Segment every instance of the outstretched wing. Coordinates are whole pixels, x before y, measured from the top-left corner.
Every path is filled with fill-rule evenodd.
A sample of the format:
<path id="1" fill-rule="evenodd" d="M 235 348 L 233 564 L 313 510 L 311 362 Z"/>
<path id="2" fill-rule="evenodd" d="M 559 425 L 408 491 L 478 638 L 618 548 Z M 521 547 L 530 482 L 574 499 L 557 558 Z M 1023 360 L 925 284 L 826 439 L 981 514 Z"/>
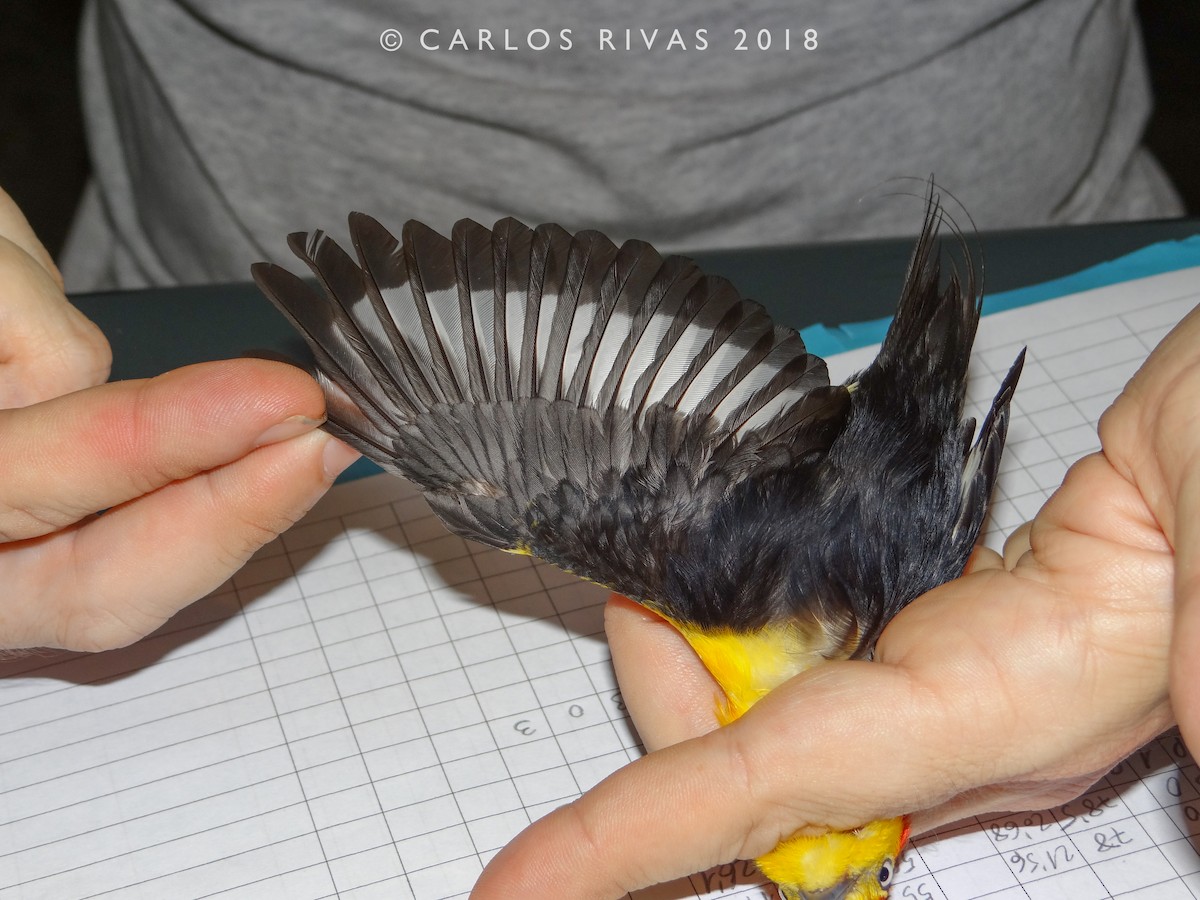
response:
<path id="1" fill-rule="evenodd" d="M 631 240 L 619 248 L 598 232 L 569 233 L 554 224 L 529 228 L 510 218 L 490 230 L 468 219 L 456 223 L 449 241 L 416 221 L 405 224 L 402 243 L 368 215 L 349 216 L 357 263 L 321 232 L 291 235 L 289 245 L 317 276 L 319 291 L 279 266 L 258 263 L 252 271 L 260 287 L 304 335 L 315 355 L 329 410 L 328 428 L 387 470 L 415 481 L 451 531 L 492 546 L 531 553 L 646 603 L 659 595 L 665 563 L 680 541 L 741 480 L 791 466 L 825 452 L 843 425 L 848 405 L 846 388 L 830 386 L 824 360 L 807 352 L 798 334 L 774 323 L 759 304 L 744 299 L 722 278 L 705 275 L 688 258 L 662 257 L 646 243 Z"/>

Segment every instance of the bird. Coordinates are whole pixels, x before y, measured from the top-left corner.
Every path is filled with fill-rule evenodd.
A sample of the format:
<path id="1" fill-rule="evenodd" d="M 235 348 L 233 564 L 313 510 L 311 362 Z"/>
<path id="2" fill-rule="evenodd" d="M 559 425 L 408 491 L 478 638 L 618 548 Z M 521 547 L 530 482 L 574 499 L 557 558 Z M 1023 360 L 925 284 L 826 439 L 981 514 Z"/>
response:
<path id="1" fill-rule="evenodd" d="M 404 223 L 400 240 L 368 214 L 348 215 L 354 258 L 323 231 L 290 234 L 288 245 L 311 272 L 310 282 L 272 262 L 252 266 L 254 281 L 308 342 L 327 405 L 325 428 L 386 470 L 414 482 L 451 532 L 494 548 L 537 557 L 631 599 L 669 621 L 689 643 L 721 688 L 714 712 L 724 726 L 788 678 L 829 660 L 869 659 L 884 627 L 909 601 L 962 573 L 986 519 L 1025 350 L 1011 364 L 979 429 L 964 413 L 967 373 L 982 303 L 973 263 L 943 273 L 941 227 L 951 222 L 931 184 L 922 225 L 903 282 L 897 309 L 875 360 L 841 384 L 831 384 L 825 361 L 809 351 L 798 333 L 685 256 L 661 254 L 643 240 L 613 241 L 599 232 L 501 219 L 490 229 L 467 218 L 456 222 L 448 238 L 415 220 Z M 755 861 L 787 900 L 875 900 L 886 897 L 909 832 L 908 816 L 838 832 L 794 834 Z"/>

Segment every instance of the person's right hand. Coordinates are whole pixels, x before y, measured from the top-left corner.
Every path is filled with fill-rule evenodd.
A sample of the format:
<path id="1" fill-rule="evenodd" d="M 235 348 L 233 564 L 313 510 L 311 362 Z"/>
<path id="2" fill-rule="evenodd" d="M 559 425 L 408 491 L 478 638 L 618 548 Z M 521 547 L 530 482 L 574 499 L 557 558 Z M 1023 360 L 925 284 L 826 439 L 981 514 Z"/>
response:
<path id="1" fill-rule="evenodd" d="M 1121 759 L 1170 725 L 1175 714 L 1191 747 L 1200 747 L 1200 576 L 1200 311 L 1195 311 L 1162 343 L 1100 423 L 1103 451 L 1078 462 L 1032 523 L 1009 538 L 1004 559 L 980 553 L 969 573 L 915 600 L 883 631 L 874 662 L 834 662 L 815 667 L 780 686 L 734 723 L 717 730 L 712 705 L 718 688 L 674 628 L 628 601 L 610 603 L 606 624 L 622 691 L 650 753 L 597 785 L 583 797 L 531 825 L 493 859 L 471 896 L 477 900 L 512 897 L 604 900 L 734 859 L 757 857 L 800 828 L 849 830 L 871 821 L 912 813 L 915 833 L 973 814 L 1046 808 L 1073 799 Z"/>
<path id="2" fill-rule="evenodd" d="M 1172 705 L 1184 739 L 1193 753 L 1200 754 L 1200 306 L 1166 336 L 1100 421 L 1100 432 L 1105 456 L 1119 473 L 1136 488 L 1174 552 L 1174 626 L 1171 649 L 1170 688 Z"/>

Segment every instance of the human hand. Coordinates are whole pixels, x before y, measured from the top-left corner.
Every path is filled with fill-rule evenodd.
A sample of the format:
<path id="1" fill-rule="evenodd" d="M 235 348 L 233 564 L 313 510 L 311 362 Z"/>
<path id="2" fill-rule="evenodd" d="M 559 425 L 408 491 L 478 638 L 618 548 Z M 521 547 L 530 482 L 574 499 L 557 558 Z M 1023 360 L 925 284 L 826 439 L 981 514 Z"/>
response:
<path id="1" fill-rule="evenodd" d="M 12 199 L 0 189 L 0 285 L 5 286 L 0 296 L 0 408 L 20 407 L 105 382 L 112 359 L 108 342 L 98 328 L 69 303 L 63 291 L 63 278 Z"/>
<path id="2" fill-rule="evenodd" d="M 1200 644 L 1200 307 L 1196 308 L 1164 340 L 1101 419 L 1100 434 L 1106 455 L 1124 478 L 1136 486 L 1175 553 L 1174 622 L 1170 667 L 1170 688 L 1174 712 L 1186 743 L 1195 752 L 1200 751 L 1200 661 L 1195 650 Z"/>
<path id="3" fill-rule="evenodd" d="M 608 898 L 736 858 L 755 858 L 801 827 L 849 829 L 868 821 L 911 813 L 916 833 L 971 814 L 1048 807 L 1074 798 L 1127 754 L 1172 724 L 1168 669 L 1185 738 L 1200 738 L 1200 702 L 1180 702 L 1196 681 L 1195 665 L 1171 649 L 1174 615 L 1176 651 L 1200 635 L 1199 516 L 1196 461 L 1200 458 L 1200 314 L 1194 312 L 1156 352 L 1100 424 L 1104 451 L 1078 462 L 1033 522 L 1010 537 L 1003 560 L 983 550 L 966 575 L 916 600 L 886 628 L 872 662 L 829 663 L 780 686 L 735 723 L 716 731 L 712 711 L 716 686 L 672 627 L 628 601 L 611 602 L 606 622 L 623 693 L 650 754 L 611 776 L 579 800 L 533 824 L 498 855 L 475 888 L 475 900 L 515 896 Z"/>
<path id="4" fill-rule="evenodd" d="M 56 269 L 8 197 L 0 193 L 0 370 L 0 408 L 0 423 L 0 640 L 0 649 L 45 646 L 97 651 L 127 644 L 153 630 L 177 610 L 212 590 L 243 564 L 253 551 L 299 519 L 357 453 L 316 428 L 325 415 L 322 392 L 312 379 L 295 367 L 258 360 L 237 360 L 191 366 L 152 379 L 91 386 L 108 375 L 108 346 L 100 332 L 65 301 Z"/>

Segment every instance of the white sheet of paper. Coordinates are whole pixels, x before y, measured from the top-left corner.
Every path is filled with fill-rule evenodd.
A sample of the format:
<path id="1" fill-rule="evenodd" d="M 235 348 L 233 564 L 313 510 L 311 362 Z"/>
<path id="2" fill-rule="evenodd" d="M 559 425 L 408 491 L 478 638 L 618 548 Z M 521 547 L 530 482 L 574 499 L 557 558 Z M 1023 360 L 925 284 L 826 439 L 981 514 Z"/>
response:
<path id="1" fill-rule="evenodd" d="M 641 753 L 615 684 L 602 631 L 603 591 L 527 558 L 490 551 L 448 535 L 416 492 L 399 479 L 379 476 L 335 488 L 302 523 L 267 547 L 228 584 L 134 647 L 93 656 L 49 654 L 0 661 L 0 898 L 409 898 L 436 900 L 465 897 L 486 861 L 527 823 L 572 798 Z M 973 823 L 913 843 L 892 896 L 907 900 L 1200 898 L 1200 858 L 1191 841 L 1200 831 L 1200 773 L 1176 735 L 1166 735 L 1137 753 L 1078 801 L 1056 810 Z M 988 316 L 980 327 L 971 399 L 981 412 L 1021 345 L 1030 347 L 1019 389 L 988 543 L 998 547 L 1009 530 L 1033 515 L 1076 458 L 1098 448 L 1095 421 L 1160 338 L 1200 300 L 1200 269 L 1188 269 Z M 737 863 L 634 894 L 640 900 L 702 897 L 774 898 L 748 863 Z M 864 365 L 875 353 L 872 347 L 831 359 L 835 380 Z"/>

